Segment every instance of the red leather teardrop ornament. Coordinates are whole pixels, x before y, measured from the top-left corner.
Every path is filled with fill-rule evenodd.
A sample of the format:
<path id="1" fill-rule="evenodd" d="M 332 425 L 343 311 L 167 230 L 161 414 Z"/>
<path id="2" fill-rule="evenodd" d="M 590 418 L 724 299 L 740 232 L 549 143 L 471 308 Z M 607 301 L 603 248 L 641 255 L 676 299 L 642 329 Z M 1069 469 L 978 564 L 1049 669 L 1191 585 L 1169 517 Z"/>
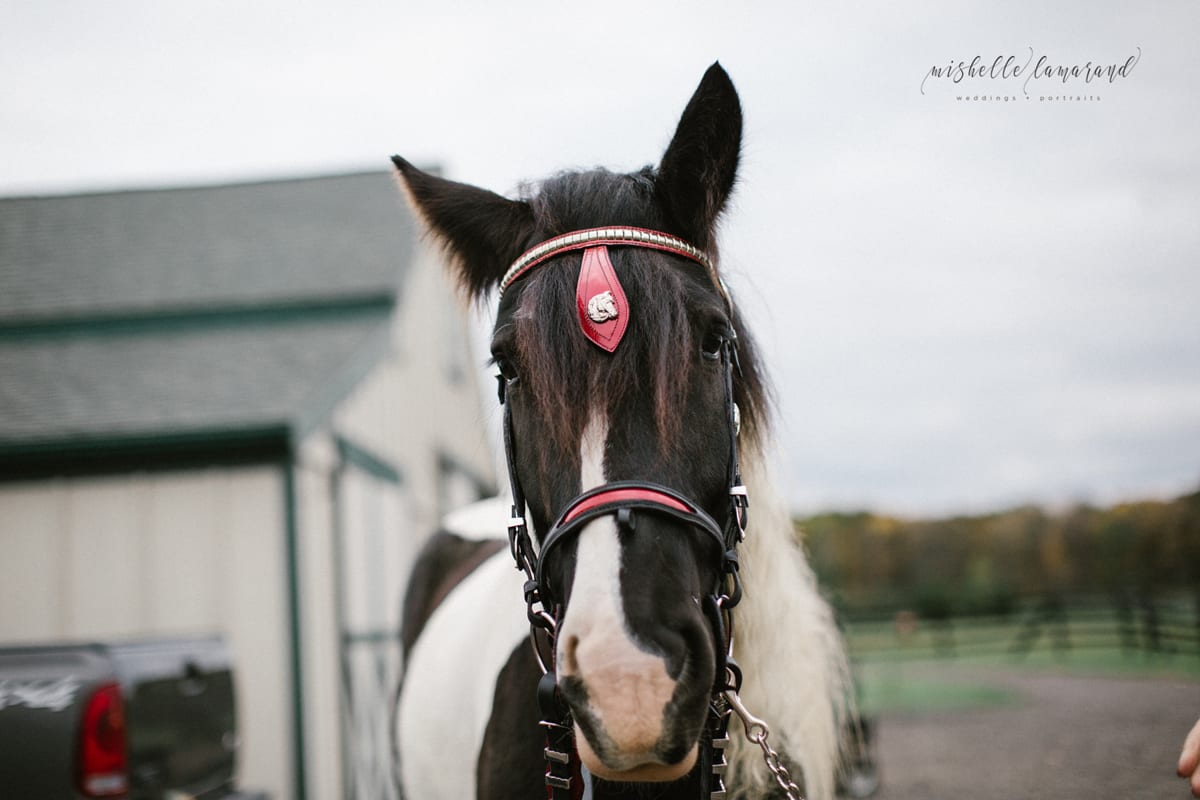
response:
<path id="1" fill-rule="evenodd" d="M 629 307 L 627 298 L 613 268 L 606 245 L 585 248 L 577 288 L 576 300 L 580 325 L 588 339 L 607 352 L 614 352 L 623 337 L 629 323 Z"/>

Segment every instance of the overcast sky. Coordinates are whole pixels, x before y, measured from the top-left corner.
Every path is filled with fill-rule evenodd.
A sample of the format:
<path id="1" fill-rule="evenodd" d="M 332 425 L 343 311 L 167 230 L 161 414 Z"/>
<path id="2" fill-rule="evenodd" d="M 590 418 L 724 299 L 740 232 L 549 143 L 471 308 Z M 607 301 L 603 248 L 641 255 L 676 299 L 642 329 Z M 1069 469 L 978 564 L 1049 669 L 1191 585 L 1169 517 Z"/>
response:
<path id="1" fill-rule="evenodd" d="M 779 481 L 798 510 L 871 507 L 907 514 L 978 510 L 1030 501 L 1056 504 L 1171 495 L 1200 485 L 1200 1 L 1131 4 L 1000 2 L 641 3 L 255 3 L 26 0 L 0 6 L 0 195 L 236 180 L 387 167 L 387 154 L 443 165 L 449 176 L 500 191 L 568 167 L 634 168 L 656 161 L 705 66 L 719 58 L 741 92 L 746 121 L 742 179 L 723 234 L 723 263 L 769 359 L 780 400 Z M 950 79 L 929 71 L 974 58 L 1013 57 L 1022 75 Z M 1133 65 L 1125 76 L 1061 79 L 1030 75 L 1041 58 L 1049 65 Z M 1009 96 L 1011 100 L 959 101 L 958 96 Z M 1043 94 L 1099 99 L 1042 101 Z"/>

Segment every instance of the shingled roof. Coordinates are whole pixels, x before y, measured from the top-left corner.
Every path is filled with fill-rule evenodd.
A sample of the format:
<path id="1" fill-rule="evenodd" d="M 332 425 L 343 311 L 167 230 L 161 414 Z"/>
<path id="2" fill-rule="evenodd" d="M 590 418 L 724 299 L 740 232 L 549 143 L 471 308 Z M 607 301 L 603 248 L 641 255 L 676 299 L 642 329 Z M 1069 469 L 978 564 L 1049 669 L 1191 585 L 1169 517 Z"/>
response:
<path id="1" fill-rule="evenodd" d="M 114 448 L 143 454 L 183 448 L 262 447 L 314 425 L 385 353 L 394 306 L 414 254 L 414 227 L 393 180 L 384 172 L 238 185 L 66 196 L 0 199 L 0 458 L 8 475 Z"/>

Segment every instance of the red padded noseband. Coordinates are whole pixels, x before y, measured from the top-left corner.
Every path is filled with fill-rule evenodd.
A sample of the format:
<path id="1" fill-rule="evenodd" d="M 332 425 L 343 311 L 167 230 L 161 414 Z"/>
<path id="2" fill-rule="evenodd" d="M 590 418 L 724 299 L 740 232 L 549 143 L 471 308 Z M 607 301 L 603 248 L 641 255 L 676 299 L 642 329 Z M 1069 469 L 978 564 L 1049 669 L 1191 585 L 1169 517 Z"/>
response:
<path id="1" fill-rule="evenodd" d="M 575 537 L 594 519 L 604 516 L 615 516 L 618 527 L 633 530 L 633 515 L 644 513 L 672 518 L 685 524 L 714 543 L 724 569 L 727 551 L 735 546 L 734 536 L 723 531 L 719 523 L 700 507 L 680 493 L 668 487 L 646 481 L 620 481 L 602 485 L 585 492 L 573 500 L 547 532 L 536 560 L 536 586 L 543 601 L 554 601 L 554 592 L 545 580 L 544 567 L 563 542 Z"/>
<path id="2" fill-rule="evenodd" d="M 607 504 L 616 504 L 637 501 L 661 505 L 687 514 L 694 513 L 695 509 L 670 494 L 650 488 L 611 488 L 583 498 L 567 511 L 561 523 L 568 523 L 588 511 Z"/>

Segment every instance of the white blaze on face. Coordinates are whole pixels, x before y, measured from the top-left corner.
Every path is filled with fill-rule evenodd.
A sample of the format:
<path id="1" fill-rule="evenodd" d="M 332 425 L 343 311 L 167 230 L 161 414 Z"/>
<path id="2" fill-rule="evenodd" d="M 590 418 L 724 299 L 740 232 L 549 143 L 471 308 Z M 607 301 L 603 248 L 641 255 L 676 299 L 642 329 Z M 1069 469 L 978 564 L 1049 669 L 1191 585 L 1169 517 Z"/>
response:
<path id="1" fill-rule="evenodd" d="M 560 677 L 579 677 L 587 690 L 589 709 L 620 754 L 617 763 L 599 764 L 590 746 L 579 748 L 585 763 L 592 772 L 603 777 L 649 762 L 661 734 L 665 708 L 674 693 L 675 683 L 668 675 L 664 658 L 641 650 L 630 635 L 623 610 L 620 581 L 621 551 L 614 517 L 604 516 L 589 523 L 578 536 L 576 564 L 568 608 L 558 634 L 557 666 Z M 606 483 L 603 463 L 608 429 L 606 420 L 599 413 L 589 422 L 581 442 L 581 490 L 586 491 Z"/>

